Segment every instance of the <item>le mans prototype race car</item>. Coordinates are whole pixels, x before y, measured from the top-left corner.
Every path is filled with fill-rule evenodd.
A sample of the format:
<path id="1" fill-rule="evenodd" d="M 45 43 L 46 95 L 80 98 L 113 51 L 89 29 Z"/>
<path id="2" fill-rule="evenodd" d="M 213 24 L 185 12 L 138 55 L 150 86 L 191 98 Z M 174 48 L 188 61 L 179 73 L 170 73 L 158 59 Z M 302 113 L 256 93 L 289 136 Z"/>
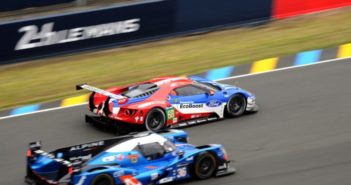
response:
<path id="1" fill-rule="evenodd" d="M 75 86 L 77 90 L 84 89 L 92 91 L 89 100 L 89 110 L 95 114 L 94 116 L 86 115 L 86 122 L 101 125 L 103 124 L 108 125 L 123 126 L 122 122 L 139 125 L 145 125 L 146 129 L 154 131 L 163 129 L 169 127 L 174 128 L 224 118 L 224 116 L 232 117 L 236 117 L 240 116 L 246 112 L 254 112 L 258 111 L 258 107 L 255 102 L 256 97 L 251 93 L 238 87 L 230 85 L 222 84 L 195 76 L 190 77 L 168 77 L 156 78 L 149 81 L 124 87 L 115 87 L 104 90 L 85 84 Z"/>
<path id="2" fill-rule="evenodd" d="M 34 142 L 29 144 L 29 148 L 27 154 L 27 175 L 25 178 L 26 183 L 31 184 L 57 184 L 80 185 L 143 185 L 160 184 L 192 178 L 205 179 L 215 176 L 221 176 L 235 173 L 235 169 L 229 166 L 229 161 L 225 150 L 222 145 L 216 144 L 205 145 L 196 147 L 187 143 L 188 137 L 187 133 L 179 130 L 158 131 L 158 133 L 147 131 L 136 134 L 131 134 L 114 138 L 58 149 L 48 153 L 41 149 L 41 142 Z"/>

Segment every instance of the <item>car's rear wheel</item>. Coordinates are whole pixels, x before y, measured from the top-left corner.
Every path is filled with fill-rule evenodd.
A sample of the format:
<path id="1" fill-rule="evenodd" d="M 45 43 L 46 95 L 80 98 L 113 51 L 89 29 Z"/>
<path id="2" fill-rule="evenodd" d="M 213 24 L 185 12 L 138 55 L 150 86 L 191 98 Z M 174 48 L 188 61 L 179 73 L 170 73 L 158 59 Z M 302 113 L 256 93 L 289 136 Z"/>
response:
<path id="1" fill-rule="evenodd" d="M 226 107 L 226 113 L 231 117 L 237 117 L 241 116 L 245 112 L 247 104 L 246 98 L 243 95 L 239 94 L 234 94 L 229 100 Z"/>
<path id="2" fill-rule="evenodd" d="M 106 174 L 101 174 L 97 176 L 92 180 L 92 181 L 90 185 L 112 185 L 116 184 L 114 182 L 114 180 L 110 175 Z"/>
<path id="3" fill-rule="evenodd" d="M 165 128 L 166 124 L 166 116 L 163 110 L 159 108 L 153 108 L 155 109 L 151 109 L 147 115 L 146 119 L 145 120 L 145 126 L 147 130 L 154 131 L 161 130 Z"/>
<path id="4" fill-rule="evenodd" d="M 217 161 L 215 157 L 211 154 L 207 152 L 206 152 L 199 154 L 196 158 L 196 159 L 193 171 L 193 176 L 198 179 L 207 179 L 211 177 L 216 172 L 217 166 Z"/>

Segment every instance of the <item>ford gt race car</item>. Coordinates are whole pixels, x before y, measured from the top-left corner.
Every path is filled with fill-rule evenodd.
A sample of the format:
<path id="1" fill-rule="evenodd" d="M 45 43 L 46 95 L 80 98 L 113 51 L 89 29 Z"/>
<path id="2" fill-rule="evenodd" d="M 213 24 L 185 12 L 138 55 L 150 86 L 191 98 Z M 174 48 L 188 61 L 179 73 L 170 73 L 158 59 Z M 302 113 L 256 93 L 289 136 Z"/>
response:
<path id="1" fill-rule="evenodd" d="M 86 115 L 86 122 L 100 125 L 105 124 L 119 126 L 123 126 L 123 122 L 136 125 L 145 125 L 146 129 L 154 131 L 170 127 L 174 128 L 223 118 L 226 117 L 237 117 L 242 115 L 246 112 L 254 112 L 258 111 L 258 107 L 255 102 L 256 97 L 251 93 L 238 87 L 230 85 L 222 84 L 199 77 L 194 76 L 192 77 L 168 77 L 156 78 L 149 81 L 128 86 L 122 87 L 115 87 L 105 90 L 94 87 L 87 84 L 77 85 L 77 90 L 84 89 L 92 91 L 89 100 L 89 110 L 95 114 L 94 116 Z"/>
<path id="2" fill-rule="evenodd" d="M 197 147 L 187 143 L 188 136 L 185 132 L 178 130 L 169 130 L 156 133 L 149 131 L 117 137 L 112 139 L 104 140 L 58 149 L 51 152 L 46 152 L 41 149 L 41 142 L 36 142 L 30 143 L 27 155 L 27 175 L 24 180 L 28 184 L 58 184 L 81 185 L 141 185 L 160 184 L 192 178 L 205 179 L 215 176 L 221 176 L 235 173 L 236 170 L 228 165 L 229 161 L 225 150 L 222 145 L 214 144 L 206 145 Z"/>

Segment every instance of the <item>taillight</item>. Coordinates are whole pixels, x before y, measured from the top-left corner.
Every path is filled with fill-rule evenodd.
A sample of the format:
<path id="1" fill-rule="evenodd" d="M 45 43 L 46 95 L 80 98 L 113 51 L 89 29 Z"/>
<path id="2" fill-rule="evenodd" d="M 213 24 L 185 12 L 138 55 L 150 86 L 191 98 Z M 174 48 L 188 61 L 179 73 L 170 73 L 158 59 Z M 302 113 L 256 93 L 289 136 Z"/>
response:
<path id="1" fill-rule="evenodd" d="M 122 98 L 124 99 L 119 99 L 118 102 L 118 104 L 124 104 L 128 102 L 128 98 Z"/>
<path id="2" fill-rule="evenodd" d="M 70 174 L 70 176 L 73 172 L 73 167 L 72 166 L 68 168 L 68 174 Z"/>
<path id="3" fill-rule="evenodd" d="M 27 157 L 32 157 L 32 153 L 31 149 L 28 149 L 27 153 Z"/>

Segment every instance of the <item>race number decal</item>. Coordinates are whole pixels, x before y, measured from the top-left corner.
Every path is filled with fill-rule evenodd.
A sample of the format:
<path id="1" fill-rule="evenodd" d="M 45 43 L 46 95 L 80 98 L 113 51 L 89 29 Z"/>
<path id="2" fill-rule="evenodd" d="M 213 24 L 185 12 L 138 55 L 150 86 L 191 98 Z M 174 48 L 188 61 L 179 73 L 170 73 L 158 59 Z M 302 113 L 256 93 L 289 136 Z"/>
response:
<path id="1" fill-rule="evenodd" d="M 167 118 L 167 120 L 171 120 L 171 119 L 175 118 L 175 111 L 173 107 L 171 108 L 166 110 Z"/>
<path id="2" fill-rule="evenodd" d="M 140 182 L 135 178 L 131 175 L 126 175 L 124 176 L 120 176 L 121 181 L 126 185 L 142 185 L 141 182 Z"/>
<path id="3" fill-rule="evenodd" d="M 181 167 L 183 168 L 178 168 L 177 171 L 177 178 L 185 177 L 187 175 L 187 171 L 186 167 Z"/>

